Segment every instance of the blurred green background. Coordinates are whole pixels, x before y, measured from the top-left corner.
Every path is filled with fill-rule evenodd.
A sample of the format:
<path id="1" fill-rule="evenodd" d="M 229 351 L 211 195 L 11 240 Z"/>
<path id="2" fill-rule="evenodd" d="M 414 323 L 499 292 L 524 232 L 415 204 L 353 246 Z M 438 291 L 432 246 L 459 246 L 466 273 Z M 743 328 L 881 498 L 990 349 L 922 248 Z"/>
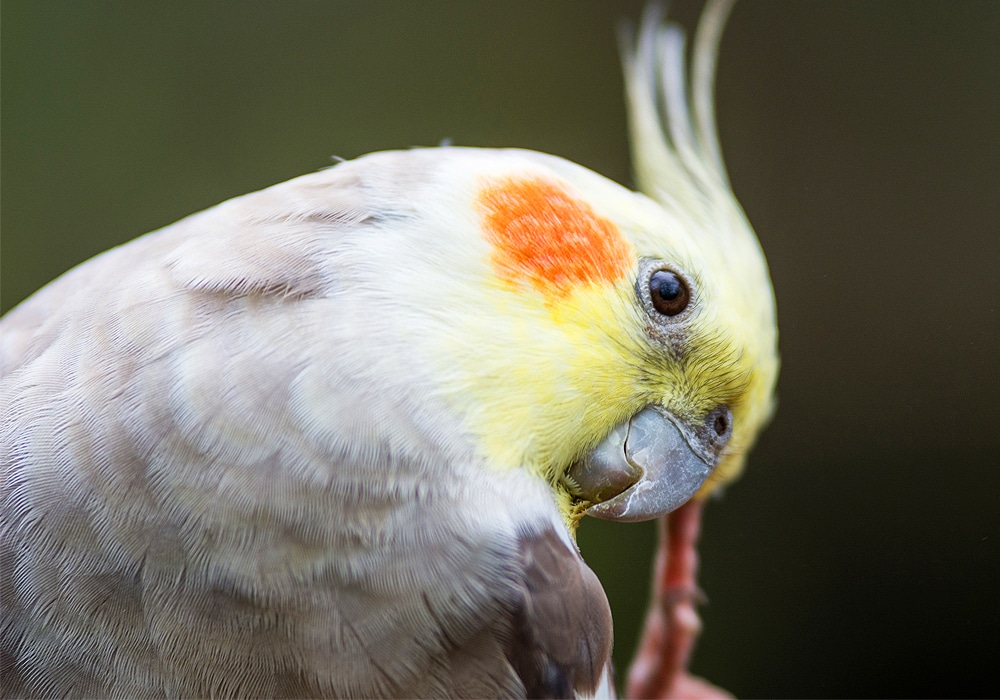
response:
<path id="1" fill-rule="evenodd" d="M 783 367 L 778 415 L 752 455 L 747 475 L 708 509 L 702 554 L 705 628 L 693 670 L 740 696 L 996 696 L 1000 653 L 1000 409 L 1000 2 L 777 1 L 738 4 L 723 43 L 718 89 L 722 138 L 735 188 L 767 251 L 779 302 Z M 441 143 L 534 148 L 570 158 L 626 184 L 630 182 L 622 90 L 614 32 L 618 20 L 640 16 L 639 0 L 571 2 L 68 2 L 4 0 L 2 10 L 2 304 L 5 311 L 56 275 L 102 250 L 223 200 L 369 151 Z M 585 555 L 605 582 L 615 614 L 619 671 L 631 655 L 645 603 L 655 528 L 587 522 L 579 535 Z M 676 1 L 671 13 L 691 27 L 701 2 Z"/>

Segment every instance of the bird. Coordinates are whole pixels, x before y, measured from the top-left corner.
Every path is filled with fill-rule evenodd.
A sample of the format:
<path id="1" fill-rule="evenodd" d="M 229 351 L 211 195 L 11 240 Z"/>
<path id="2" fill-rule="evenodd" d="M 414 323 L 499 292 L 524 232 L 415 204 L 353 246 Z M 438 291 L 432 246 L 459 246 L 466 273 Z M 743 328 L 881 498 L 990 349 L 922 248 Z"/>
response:
<path id="1" fill-rule="evenodd" d="M 779 364 L 774 294 L 762 249 L 729 184 L 716 133 L 712 92 L 719 41 L 732 2 L 711 0 L 699 24 L 688 71 L 683 31 L 654 8 L 624 41 L 623 58 L 638 193 L 562 158 L 526 150 L 445 146 L 373 153 L 217 205 L 99 255 L 48 284 L 0 319 L 0 603 L 0 685 L 4 697 L 604 697 L 614 695 L 611 610 L 600 582 L 581 556 L 574 533 L 583 516 L 630 522 L 682 512 L 737 476 L 772 411 Z"/>

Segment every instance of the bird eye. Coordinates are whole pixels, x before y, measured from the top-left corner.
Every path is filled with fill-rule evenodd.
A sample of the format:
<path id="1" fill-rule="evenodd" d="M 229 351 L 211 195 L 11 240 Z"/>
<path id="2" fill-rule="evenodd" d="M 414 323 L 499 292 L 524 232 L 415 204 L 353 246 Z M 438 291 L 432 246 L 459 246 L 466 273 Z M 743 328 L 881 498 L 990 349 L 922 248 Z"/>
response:
<path id="1" fill-rule="evenodd" d="M 685 281 L 677 274 L 669 270 L 660 269 L 651 275 L 649 284 L 652 303 L 657 312 L 666 316 L 676 316 L 687 308 L 690 300 L 690 291 Z"/>

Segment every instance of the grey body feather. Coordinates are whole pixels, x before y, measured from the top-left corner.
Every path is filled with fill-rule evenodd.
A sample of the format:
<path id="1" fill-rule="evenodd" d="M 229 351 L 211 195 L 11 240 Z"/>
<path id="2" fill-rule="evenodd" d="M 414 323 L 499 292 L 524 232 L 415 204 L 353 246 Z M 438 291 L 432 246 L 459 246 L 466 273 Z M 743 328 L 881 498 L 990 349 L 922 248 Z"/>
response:
<path id="1" fill-rule="evenodd" d="M 571 544 L 546 484 L 524 471 L 485 469 L 455 418 L 436 402 L 418 352 L 394 312 L 411 301 L 391 296 L 392 259 L 414 252 L 406 267 L 420 271 L 419 245 L 400 249 L 395 230 L 420 228 L 421 213 L 406 203 L 423 199 L 441 151 L 374 155 L 225 203 L 93 259 L 54 282 L 0 322 L 2 445 L 2 688 L 4 697 L 405 697 L 550 695 L 596 687 L 610 652 L 610 614 L 602 590 Z M 551 618 L 551 605 L 591 624 L 587 644 L 549 662 L 565 631 L 532 627 Z M 555 680 L 532 677 L 557 669 Z"/>

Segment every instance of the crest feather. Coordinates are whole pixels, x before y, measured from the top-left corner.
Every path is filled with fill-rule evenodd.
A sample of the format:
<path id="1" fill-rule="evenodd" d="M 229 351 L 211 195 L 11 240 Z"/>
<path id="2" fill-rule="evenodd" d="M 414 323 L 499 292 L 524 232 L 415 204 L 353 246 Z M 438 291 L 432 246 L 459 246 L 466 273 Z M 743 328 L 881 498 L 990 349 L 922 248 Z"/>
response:
<path id="1" fill-rule="evenodd" d="M 719 208 L 730 209 L 735 203 L 722 157 L 715 121 L 714 84 L 720 38 L 735 0 L 711 0 L 706 7 L 696 33 L 689 72 L 685 55 L 685 33 L 677 24 L 665 24 L 665 10 L 661 4 L 651 4 L 644 13 L 637 39 L 631 27 L 626 27 L 622 35 L 623 57 L 634 164 L 640 190 L 671 209 L 693 214 L 703 222 L 717 220 Z"/>

